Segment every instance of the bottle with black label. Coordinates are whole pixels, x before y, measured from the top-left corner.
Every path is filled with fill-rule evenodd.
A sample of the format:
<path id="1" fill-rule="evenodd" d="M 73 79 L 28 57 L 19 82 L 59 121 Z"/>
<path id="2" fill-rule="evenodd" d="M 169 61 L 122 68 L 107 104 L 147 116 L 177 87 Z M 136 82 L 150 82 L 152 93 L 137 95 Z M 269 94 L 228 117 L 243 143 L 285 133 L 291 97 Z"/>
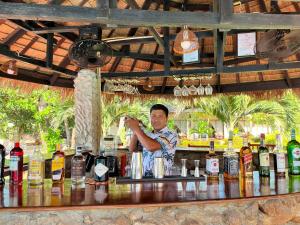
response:
<path id="1" fill-rule="evenodd" d="M 0 144 L 0 185 L 3 185 L 5 182 L 4 177 L 4 173 L 5 157 L 5 148 L 4 146 Z"/>
<path id="2" fill-rule="evenodd" d="M 108 182 L 109 177 L 109 173 L 108 162 L 107 157 L 104 156 L 104 152 L 100 152 L 100 154 L 95 160 L 95 165 L 94 172 L 95 172 L 94 176 L 94 180 L 97 182 L 105 183 Z"/>

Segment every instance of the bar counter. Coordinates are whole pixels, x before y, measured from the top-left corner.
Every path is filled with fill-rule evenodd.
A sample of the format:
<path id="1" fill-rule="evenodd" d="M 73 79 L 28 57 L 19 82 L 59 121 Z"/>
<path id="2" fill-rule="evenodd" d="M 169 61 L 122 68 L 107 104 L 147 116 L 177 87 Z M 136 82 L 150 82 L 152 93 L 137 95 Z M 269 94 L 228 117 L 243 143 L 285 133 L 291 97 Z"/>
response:
<path id="1" fill-rule="evenodd" d="M 0 224 L 19 224 L 19 218 L 24 218 L 23 224 L 33 224 L 31 220 L 36 220 L 36 224 L 41 224 L 40 218 L 51 216 L 61 224 L 108 224 L 134 224 L 138 221 L 142 224 L 285 224 L 282 222 L 295 221 L 300 222 L 300 178 L 296 176 L 290 177 L 276 178 L 272 172 L 270 178 L 259 178 L 258 172 L 254 172 L 253 179 L 245 179 L 238 181 L 224 181 L 221 174 L 219 181 L 208 181 L 206 186 L 204 181 L 180 182 L 171 181 L 159 183 L 114 184 L 115 180 L 111 179 L 109 185 L 93 185 L 87 184 L 83 187 L 76 187 L 71 185 L 70 179 L 66 179 L 62 185 L 52 184 L 51 180 L 46 179 L 43 186 L 28 186 L 26 180 L 19 186 L 8 184 L 1 188 L 0 203 L 0 221 L 6 221 Z M 57 224 L 50 220 L 44 219 L 43 224 Z M 229 222 L 238 220 L 242 223 Z M 74 220 L 70 221 L 71 216 Z M 168 215 L 165 219 L 164 215 Z"/>

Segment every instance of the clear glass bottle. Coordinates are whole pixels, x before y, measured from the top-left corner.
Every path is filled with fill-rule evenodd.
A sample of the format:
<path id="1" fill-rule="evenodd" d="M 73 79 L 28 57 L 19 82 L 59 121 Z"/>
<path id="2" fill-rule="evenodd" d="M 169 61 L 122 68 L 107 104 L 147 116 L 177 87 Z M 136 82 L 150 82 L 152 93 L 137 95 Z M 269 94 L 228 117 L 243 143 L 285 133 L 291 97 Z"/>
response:
<path id="1" fill-rule="evenodd" d="M 22 148 L 20 148 L 20 146 L 19 142 L 16 142 L 13 149 L 10 152 L 10 174 L 11 172 L 10 180 L 12 184 L 21 184 L 23 179 L 23 155 L 24 153 Z"/>
<path id="2" fill-rule="evenodd" d="M 240 150 L 240 167 L 241 175 L 244 177 L 252 177 L 253 175 L 253 157 L 251 148 L 248 146 L 248 142 L 247 137 L 244 137 L 243 140 L 243 146 Z"/>
<path id="3" fill-rule="evenodd" d="M 282 135 L 278 134 L 276 136 L 276 145 L 275 147 L 273 157 L 274 155 L 274 169 L 277 177 L 278 176 L 285 176 L 285 170 L 286 166 L 285 159 L 285 153 L 283 149 L 282 143 L 281 136 Z"/>
<path id="4" fill-rule="evenodd" d="M 296 139 L 295 129 L 292 129 L 291 134 L 291 141 L 288 142 L 287 146 L 288 160 L 289 174 L 292 175 L 300 175 L 300 144 Z"/>
<path id="5" fill-rule="evenodd" d="M 61 146 L 59 143 L 56 147 L 56 152 L 54 152 L 52 159 L 51 165 L 52 181 L 54 183 L 61 183 L 64 181 L 65 169 L 65 155 L 61 148 Z"/>
<path id="6" fill-rule="evenodd" d="M 72 184 L 80 184 L 84 183 L 85 179 L 85 158 L 82 154 L 82 147 L 78 146 L 77 148 L 76 146 L 76 154 L 72 157 L 71 166 L 71 178 Z"/>
<path id="7" fill-rule="evenodd" d="M 3 185 L 5 182 L 4 178 L 4 174 L 5 158 L 5 154 L 6 150 L 4 146 L 0 144 L 0 185 Z"/>
<path id="8" fill-rule="evenodd" d="M 28 181 L 29 185 L 38 185 L 43 184 L 44 178 L 44 172 L 45 174 L 44 165 L 44 158 L 40 150 L 36 145 L 33 154 L 30 156 L 29 161 L 29 162 Z"/>
<path id="9" fill-rule="evenodd" d="M 234 152 L 233 145 L 233 133 L 231 130 L 229 133 L 228 146 L 228 148 L 223 155 L 224 159 L 224 178 L 227 179 L 238 179 L 239 177 L 239 158 L 238 154 Z"/>
<path id="10" fill-rule="evenodd" d="M 206 156 L 206 172 L 208 176 L 208 179 L 214 179 L 218 180 L 219 176 L 219 158 L 217 154 L 215 153 L 214 146 L 214 138 L 211 138 L 210 143 L 210 148 L 209 152 Z"/>

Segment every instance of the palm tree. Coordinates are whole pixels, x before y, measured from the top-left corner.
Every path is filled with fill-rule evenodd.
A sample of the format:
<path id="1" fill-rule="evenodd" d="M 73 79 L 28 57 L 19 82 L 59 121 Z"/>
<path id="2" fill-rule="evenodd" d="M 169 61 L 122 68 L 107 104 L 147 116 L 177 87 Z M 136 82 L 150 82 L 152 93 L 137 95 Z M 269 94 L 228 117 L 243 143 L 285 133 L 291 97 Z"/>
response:
<path id="1" fill-rule="evenodd" d="M 121 117 L 126 115 L 134 117 L 139 119 L 143 121 L 144 124 L 148 124 L 148 112 L 147 107 L 142 105 L 140 101 L 131 102 L 128 100 L 121 100 L 120 98 L 116 97 L 110 102 L 102 102 L 102 113 L 101 111 L 102 119 L 102 133 L 103 135 L 107 134 L 109 128 L 114 124 L 118 123 Z"/>
<path id="2" fill-rule="evenodd" d="M 258 113 L 264 113 L 267 115 L 273 115 L 283 120 L 285 119 L 285 112 L 282 106 L 278 102 L 265 100 L 258 101 L 251 97 L 247 95 L 241 94 L 242 95 L 229 96 L 221 95 L 209 98 L 201 99 L 194 104 L 198 107 L 204 112 L 208 114 L 216 117 L 223 122 L 227 129 L 232 130 L 237 126 L 240 120 L 248 116 Z"/>

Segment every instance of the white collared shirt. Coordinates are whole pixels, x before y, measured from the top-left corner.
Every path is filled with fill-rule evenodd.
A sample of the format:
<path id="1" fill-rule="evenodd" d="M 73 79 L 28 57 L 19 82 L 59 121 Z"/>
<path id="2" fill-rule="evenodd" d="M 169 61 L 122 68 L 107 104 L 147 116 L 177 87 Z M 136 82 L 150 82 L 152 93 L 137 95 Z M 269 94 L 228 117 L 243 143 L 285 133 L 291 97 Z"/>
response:
<path id="1" fill-rule="evenodd" d="M 178 137 L 176 133 L 170 130 L 166 127 L 155 133 L 145 132 L 146 135 L 155 140 L 159 142 L 161 146 L 161 149 L 154 152 L 149 151 L 145 148 L 143 148 L 143 166 L 144 176 L 149 176 L 153 175 L 153 171 L 154 159 L 156 157 L 163 157 L 164 159 L 164 163 L 165 169 L 166 171 L 170 171 L 174 162 L 175 150 L 175 149 L 177 142 Z"/>

